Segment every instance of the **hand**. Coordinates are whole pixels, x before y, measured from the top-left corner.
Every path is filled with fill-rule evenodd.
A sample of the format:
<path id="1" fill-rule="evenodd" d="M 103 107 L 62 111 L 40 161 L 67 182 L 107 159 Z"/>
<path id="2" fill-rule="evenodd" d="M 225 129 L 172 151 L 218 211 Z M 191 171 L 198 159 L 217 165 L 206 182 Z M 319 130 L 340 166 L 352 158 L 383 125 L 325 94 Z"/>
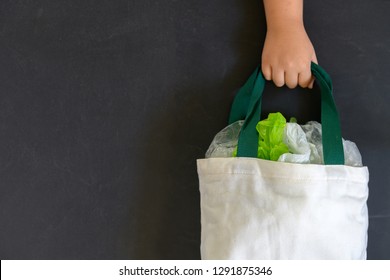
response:
<path id="1" fill-rule="evenodd" d="M 311 61 L 317 63 L 317 60 L 314 48 L 302 24 L 283 26 L 283 28 L 274 28 L 267 31 L 266 39 L 264 45 L 262 56 L 262 71 L 266 80 L 273 80 L 276 86 L 281 87 L 286 84 L 290 88 L 294 88 L 298 85 L 304 88 L 313 88 L 314 78 L 311 72 Z"/>

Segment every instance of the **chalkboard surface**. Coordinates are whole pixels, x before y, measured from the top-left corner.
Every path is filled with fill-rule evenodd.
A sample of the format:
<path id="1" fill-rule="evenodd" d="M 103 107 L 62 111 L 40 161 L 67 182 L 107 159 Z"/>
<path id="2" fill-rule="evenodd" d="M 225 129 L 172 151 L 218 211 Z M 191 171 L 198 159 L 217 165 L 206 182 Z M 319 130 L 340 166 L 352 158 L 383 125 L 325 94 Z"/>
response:
<path id="1" fill-rule="evenodd" d="M 2 0 L 0 7 L 0 259 L 200 259 L 200 210 L 196 158 L 202 158 L 214 135 L 225 126 L 231 102 L 237 90 L 259 63 L 266 30 L 263 7 L 260 0 L 165 0 L 116 0 L 67 0 Z M 390 135 L 389 130 L 390 78 L 390 2 L 379 0 L 305 1 L 305 23 L 320 63 L 333 78 L 336 101 L 340 112 L 344 138 L 356 142 L 370 171 L 369 228 L 368 259 L 390 259 Z M 303 122 L 320 117 L 318 91 L 279 89 L 268 83 L 264 103 L 264 113 L 280 111 Z"/>

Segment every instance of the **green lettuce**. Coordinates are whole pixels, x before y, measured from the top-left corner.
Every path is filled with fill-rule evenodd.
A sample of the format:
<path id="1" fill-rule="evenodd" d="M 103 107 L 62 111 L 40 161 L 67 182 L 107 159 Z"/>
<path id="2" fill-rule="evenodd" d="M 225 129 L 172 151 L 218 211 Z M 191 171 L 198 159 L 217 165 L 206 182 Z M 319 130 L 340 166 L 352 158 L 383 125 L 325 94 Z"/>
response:
<path id="1" fill-rule="evenodd" d="M 259 133 L 258 158 L 275 161 L 277 161 L 282 154 L 289 152 L 288 147 L 284 144 L 283 139 L 283 135 L 286 124 L 286 119 L 281 113 L 277 112 L 278 113 L 269 113 L 268 118 L 261 121 L 257 124 L 256 128 Z"/>

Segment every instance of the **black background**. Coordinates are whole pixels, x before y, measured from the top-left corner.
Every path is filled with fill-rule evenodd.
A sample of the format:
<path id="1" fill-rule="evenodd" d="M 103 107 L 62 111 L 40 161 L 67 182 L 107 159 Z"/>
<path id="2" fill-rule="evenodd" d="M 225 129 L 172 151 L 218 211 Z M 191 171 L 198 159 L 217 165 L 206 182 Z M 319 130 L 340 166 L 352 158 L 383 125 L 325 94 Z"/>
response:
<path id="1" fill-rule="evenodd" d="M 262 2 L 258 0 L 138 0 L 76 0 L 1 0 L 0 5 L 0 258 L 5 259 L 200 259 L 200 213 L 196 158 L 202 158 L 214 135 L 225 126 L 233 96 L 259 62 L 266 29 Z M 390 1 L 379 0 L 305 1 L 305 24 L 320 63 L 333 78 L 335 98 L 340 112 L 344 139 L 355 140 L 370 171 L 370 197 L 368 202 L 370 218 L 368 255 L 369 259 L 390 259 L 390 203 L 389 134 L 390 52 Z M 262 112 L 282 111 L 287 117 L 294 116 L 301 122 L 319 118 L 319 91 L 279 89 L 268 83 Z"/>

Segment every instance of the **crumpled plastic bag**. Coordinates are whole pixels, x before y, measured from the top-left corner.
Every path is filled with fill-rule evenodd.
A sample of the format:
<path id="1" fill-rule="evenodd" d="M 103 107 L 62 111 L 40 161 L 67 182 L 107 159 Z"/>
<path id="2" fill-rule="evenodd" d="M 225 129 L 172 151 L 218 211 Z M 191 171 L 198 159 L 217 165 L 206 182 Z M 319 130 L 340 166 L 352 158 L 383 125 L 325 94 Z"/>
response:
<path id="1" fill-rule="evenodd" d="M 292 122 L 286 123 L 281 134 L 279 129 L 275 130 L 272 139 L 269 139 L 262 144 L 259 136 L 259 155 L 261 154 L 260 149 L 260 145 L 267 146 L 267 143 L 277 143 L 282 136 L 283 142 L 287 148 L 286 152 L 278 156 L 276 160 L 283 162 L 298 163 L 323 164 L 322 133 L 322 128 L 321 124 L 315 121 L 311 121 L 304 125 L 300 125 Z M 218 133 L 215 137 L 206 153 L 206 158 L 221 157 L 233 157 L 237 148 L 239 134 L 244 122 L 243 119 L 228 126 Z M 344 154 L 345 160 L 345 165 L 357 167 L 363 166 L 361 155 L 355 143 L 351 141 L 343 139 Z M 276 152 L 272 158 L 275 158 Z"/>
<path id="2" fill-rule="evenodd" d="M 310 163 L 317 164 L 323 164 L 323 159 L 322 136 L 322 128 L 321 124 L 315 121 L 311 121 L 306 124 L 301 126 L 306 135 L 307 141 L 312 144 L 315 148 L 315 152 L 312 152 L 311 157 Z M 362 158 L 357 145 L 353 142 L 348 140 L 342 139 L 343 143 L 345 161 L 345 165 L 350 166 L 359 167 L 363 166 L 362 162 Z"/>
<path id="3" fill-rule="evenodd" d="M 206 153 L 205 157 L 207 158 L 230 157 L 232 157 L 234 152 L 237 148 L 239 134 L 244 123 L 244 119 L 239 121 L 235 122 L 226 127 L 217 134 L 214 138 Z"/>
<path id="4" fill-rule="evenodd" d="M 283 141 L 287 146 L 289 152 L 282 154 L 277 160 L 283 162 L 300 163 L 310 163 L 310 157 L 312 148 L 310 143 L 307 141 L 305 133 L 302 129 L 301 126 L 296 123 L 287 123 L 283 135 Z"/>
<path id="5" fill-rule="evenodd" d="M 322 135 L 322 125 L 319 123 L 315 121 L 311 121 L 301 126 L 303 131 L 305 132 L 306 138 L 308 142 L 312 144 L 312 152 L 310 161 L 315 164 L 324 164 L 323 161 L 323 156 Z"/>

